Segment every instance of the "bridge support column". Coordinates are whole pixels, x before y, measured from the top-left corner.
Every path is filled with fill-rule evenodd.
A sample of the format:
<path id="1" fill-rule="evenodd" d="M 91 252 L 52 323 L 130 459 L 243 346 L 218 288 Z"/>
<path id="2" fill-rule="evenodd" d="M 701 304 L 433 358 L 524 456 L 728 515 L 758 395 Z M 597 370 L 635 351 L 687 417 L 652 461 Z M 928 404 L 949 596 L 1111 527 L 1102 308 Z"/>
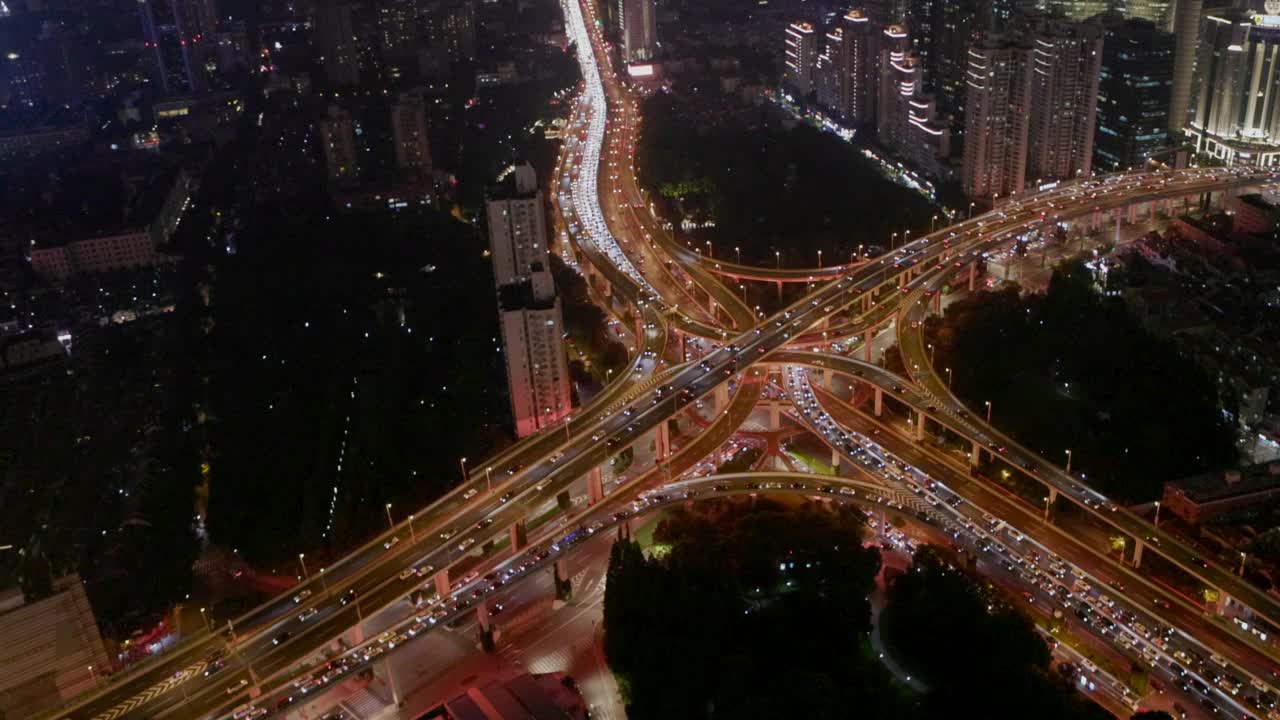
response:
<path id="1" fill-rule="evenodd" d="M 1149 202 L 1148 207 L 1148 218 L 1153 220 L 1157 217 L 1158 209 L 1159 205 L 1162 201 L 1153 199 Z"/>
<path id="2" fill-rule="evenodd" d="M 917 411 L 915 420 L 914 435 L 916 441 L 923 441 L 925 438 L 925 427 L 927 416 L 923 413 Z"/>
<path id="3" fill-rule="evenodd" d="M 769 417 L 769 423 L 768 428 L 772 431 L 780 430 L 780 409 L 775 405 L 771 404 L 768 409 Z"/>
<path id="4" fill-rule="evenodd" d="M 969 463 L 970 467 L 976 467 L 980 464 L 981 448 L 977 441 L 972 441 L 971 450 L 969 458 Z"/>
<path id="5" fill-rule="evenodd" d="M 1133 224 L 1137 222 L 1137 213 L 1138 207 L 1136 203 L 1132 203 L 1127 208 L 1127 222 Z"/>
<path id="6" fill-rule="evenodd" d="M 1102 218 L 1102 213 L 1100 209 L 1095 209 L 1092 213 L 1089 227 L 1092 230 L 1097 230 L 1103 226 Z"/>
<path id="7" fill-rule="evenodd" d="M 840 465 L 841 457 L 839 451 L 832 447 L 831 454 L 831 466 L 833 471 L 838 473 Z"/>
<path id="8" fill-rule="evenodd" d="M 685 353 L 685 341 L 684 334 L 677 329 L 674 333 L 677 362 L 682 362 L 686 360 Z"/>
<path id="9" fill-rule="evenodd" d="M 1135 539 L 1134 549 L 1132 563 L 1133 567 L 1136 568 L 1140 567 L 1143 552 L 1145 545 L 1141 539 Z"/>
<path id="10" fill-rule="evenodd" d="M 1057 502 L 1058 494 L 1056 488 L 1050 486 L 1048 496 L 1046 500 L 1044 511 L 1044 522 L 1051 522 L 1050 513 L 1052 506 Z"/>
<path id="11" fill-rule="evenodd" d="M 635 317 L 635 325 L 634 330 L 635 344 L 637 348 L 641 347 L 644 343 L 644 339 L 645 335 L 644 330 L 644 323 L 643 316 L 638 313 Z"/>
<path id="12" fill-rule="evenodd" d="M 602 473 L 601 469 L 598 465 L 588 472 L 586 479 L 589 505 L 594 505 L 603 500 L 605 496 Z"/>
<path id="13" fill-rule="evenodd" d="M 482 602 L 477 605 L 476 612 L 478 624 L 482 633 L 490 633 L 492 630 L 491 618 L 487 602 Z"/>
<path id="14" fill-rule="evenodd" d="M 874 391 L 874 400 L 873 407 L 874 415 L 878 417 L 882 415 L 883 407 L 883 390 L 877 386 Z"/>
<path id="15" fill-rule="evenodd" d="M 872 358 L 872 343 L 874 335 L 874 330 L 869 330 L 864 333 L 864 360 L 867 362 L 871 362 Z"/>
<path id="16" fill-rule="evenodd" d="M 721 412 L 727 407 L 729 400 L 728 388 L 726 384 L 722 383 L 716 387 L 713 393 L 713 405 L 714 413 L 718 415 Z"/>
<path id="17" fill-rule="evenodd" d="M 940 290 L 933 295 L 931 303 L 933 314 L 941 314 L 941 306 L 942 294 Z"/>
<path id="18" fill-rule="evenodd" d="M 975 261 L 969 264 L 968 285 L 968 291 L 972 293 L 976 290 L 977 270 L 977 265 Z"/>
<path id="19" fill-rule="evenodd" d="M 783 289 L 783 282 L 780 280 L 776 281 L 777 294 L 779 298 L 781 298 Z"/>
<path id="20" fill-rule="evenodd" d="M 1114 244 L 1119 245 L 1121 238 L 1121 218 L 1118 211 L 1115 215 L 1115 217 Z"/>
<path id="21" fill-rule="evenodd" d="M 514 553 L 518 553 L 528 545 L 525 521 L 522 519 L 509 526 L 509 541 L 511 549 Z"/>
<path id="22" fill-rule="evenodd" d="M 868 312 L 872 306 L 872 296 L 870 292 L 865 292 L 861 297 L 861 305 L 862 313 Z"/>
<path id="23" fill-rule="evenodd" d="M 556 599 L 562 601 L 568 601 L 572 596 L 572 588 L 571 581 L 566 562 L 563 558 L 555 561 L 552 570 Z"/>
<path id="24" fill-rule="evenodd" d="M 824 389 L 831 393 L 835 392 L 834 384 L 835 372 L 829 369 L 824 371 L 823 384 Z"/>
<path id="25" fill-rule="evenodd" d="M 1214 588 L 1217 593 L 1216 599 L 1211 606 L 1214 613 L 1219 616 L 1225 616 L 1227 608 L 1232 602 L 1231 597 L 1220 589 Z"/>
<path id="26" fill-rule="evenodd" d="M 436 592 L 438 596 L 442 599 L 448 598 L 451 590 L 451 585 L 447 568 L 436 573 L 433 578 Z"/>
<path id="27" fill-rule="evenodd" d="M 664 461 L 669 457 L 671 452 L 670 443 L 670 434 L 668 421 L 664 420 L 659 422 L 655 429 L 655 456 L 658 461 Z"/>

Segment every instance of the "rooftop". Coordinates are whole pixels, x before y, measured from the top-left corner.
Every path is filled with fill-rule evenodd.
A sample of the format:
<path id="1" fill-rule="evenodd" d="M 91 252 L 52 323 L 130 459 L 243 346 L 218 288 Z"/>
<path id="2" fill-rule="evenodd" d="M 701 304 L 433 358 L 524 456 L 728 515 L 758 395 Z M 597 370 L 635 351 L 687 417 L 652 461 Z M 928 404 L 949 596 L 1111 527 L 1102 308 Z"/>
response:
<path id="1" fill-rule="evenodd" d="M 1169 485 L 1191 500 L 1199 504 L 1208 503 L 1280 488 L 1280 463 L 1275 462 L 1251 466 L 1238 470 L 1216 471 L 1173 481 Z"/>

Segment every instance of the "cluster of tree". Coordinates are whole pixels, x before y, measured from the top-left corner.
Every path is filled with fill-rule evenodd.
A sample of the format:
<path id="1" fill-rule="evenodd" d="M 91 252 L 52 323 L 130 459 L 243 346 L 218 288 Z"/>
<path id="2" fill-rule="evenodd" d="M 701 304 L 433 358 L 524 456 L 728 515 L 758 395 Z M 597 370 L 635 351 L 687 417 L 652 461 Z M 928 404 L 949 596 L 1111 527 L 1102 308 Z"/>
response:
<path id="1" fill-rule="evenodd" d="M 618 372 L 628 364 L 628 355 L 626 347 L 615 339 L 609 330 L 607 313 L 591 300 L 585 279 L 569 267 L 556 255 L 551 255 L 551 269 L 561 301 L 565 327 L 570 339 L 590 360 L 590 367 L 585 367 L 577 358 L 571 357 L 570 368 L 576 379 L 584 379 L 588 376 L 605 381 L 608 371 Z"/>
<path id="2" fill-rule="evenodd" d="M 819 249 L 828 263 L 844 260 L 861 245 L 889 246 L 892 233 L 927 230 L 935 207 L 918 194 L 885 178 L 878 167 L 850 144 L 805 125 L 789 130 L 777 128 L 725 129 L 699 120 L 701 94 L 658 93 L 646 100 L 643 111 L 645 119 L 637 149 L 637 166 L 642 184 L 676 196 L 656 198 L 667 217 L 714 220 L 715 227 L 699 231 L 698 245 L 705 238 L 739 248 L 744 262 L 816 264 Z M 690 132 L 690 127 L 703 128 L 703 132 Z"/>
<path id="3" fill-rule="evenodd" d="M 664 717 L 747 718 L 847 717 L 854 713 L 868 717 L 894 717 L 910 707 L 868 647 L 869 609 L 867 597 L 879 568 L 879 553 L 861 547 L 861 514 L 832 514 L 810 509 L 789 510 L 764 501 L 754 507 L 727 503 L 702 503 L 693 511 L 676 511 L 654 534 L 672 549 L 660 559 L 647 559 L 635 543 L 625 540 L 616 543 L 611 555 L 605 601 L 606 655 L 628 698 L 628 716 L 637 719 Z"/>
<path id="4" fill-rule="evenodd" d="M 942 320 L 930 319 L 925 331 L 936 348 L 935 366 L 952 368 L 955 392 L 975 408 L 992 401 L 994 423 L 1052 460 L 1064 460 L 1064 448 L 1073 449 L 1073 469 L 1084 472 L 1091 483 L 1108 493 L 1129 500 L 1150 500 L 1158 495 L 1163 482 L 1234 462 L 1231 427 L 1225 419 L 1214 384 L 1192 359 L 1180 354 L 1173 343 L 1150 334 L 1127 310 L 1122 300 L 1099 293 L 1084 263 L 1074 263 L 1055 271 L 1046 294 L 1022 294 L 1015 285 L 996 292 L 985 292 L 951 305 Z"/>
<path id="5" fill-rule="evenodd" d="M 1076 692 L 1065 676 L 1050 669 L 1050 650 L 1027 617 L 1006 606 L 998 594 L 952 566 L 944 554 L 931 546 L 919 548 L 910 569 L 891 582 L 887 606 L 881 617 L 881 633 L 894 658 L 926 681 L 930 690 L 925 699 L 925 716 L 1004 718 L 1036 717 L 1045 720 L 1100 720 L 1111 716 Z"/>

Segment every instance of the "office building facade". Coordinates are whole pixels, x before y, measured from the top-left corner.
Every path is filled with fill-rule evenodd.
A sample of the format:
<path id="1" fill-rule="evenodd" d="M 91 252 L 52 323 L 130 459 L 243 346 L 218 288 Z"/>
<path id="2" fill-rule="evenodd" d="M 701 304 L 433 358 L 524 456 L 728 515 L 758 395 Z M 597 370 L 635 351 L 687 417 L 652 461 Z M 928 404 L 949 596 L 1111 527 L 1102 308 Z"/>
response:
<path id="1" fill-rule="evenodd" d="M 500 286 L 526 279 L 533 273 L 548 270 L 548 246 L 543 193 L 537 188 L 535 170 L 527 164 L 518 166 L 511 172 L 510 189 L 486 199 L 486 217 L 496 285 Z"/>
<path id="2" fill-rule="evenodd" d="M 391 107 L 391 126 L 396 164 L 399 169 L 411 172 L 423 178 L 430 178 L 432 170 L 432 158 L 429 143 L 426 104 L 420 93 L 401 93 L 396 102 Z"/>
<path id="3" fill-rule="evenodd" d="M 618 0 L 618 14 L 622 56 L 625 62 L 631 63 L 652 61 L 656 55 L 657 45 L 656 14 L 656 0 Z"/>
<path id="4" fill-rule="evenodd" d="M 1176 38 L 1147 20 L 1113 17 L 1105 24 L 1102 61 L 1100 70 L 1094 154 L 1096 172 L 1115 172 L 1139 166 L 1154 154 L 1168 146 L 1168 129 Z"/>
<path id="5" fill-rule="evenodd" d="M 339 86 L 356 85 L 359 81 L 359 62 L 356 36 L 352 21 L 352 5 L 342 0 L 320 0 L 314 11 L 313 30 L 313 44 L 330 85 Z"/>
<path id="6" fill-rule="evenodd" d="M 334 184 L 351 185 L 359 181 L 359 158 L 356 140 L 356 124 L 351 111 L 337 105 L 329 105 L 324 116 L 318 123 L 319 134 L 325 158 L 329 181 Z"/>
<path id="7" fill-rule="evenodd" d="M 216 11 L 212 0 L 142 0 L 137 4 L 142 25 L 144 46 L 151 54 L 155 81 L 164 95 L 196 95 L 209 90 L 208 65 L 216 50 Z"/>
<path id="8" fill-rule="evenodd" d="M 1243 163 L 1269 167 L 1280 163 L 1280 15 L 1261 14 L 1232 9 L 1206 11 L 1203 20 L 1192 88 L 1190 120 L 1184 131 L 1195 143 L 1197 151 L 1226 163 Z"/>

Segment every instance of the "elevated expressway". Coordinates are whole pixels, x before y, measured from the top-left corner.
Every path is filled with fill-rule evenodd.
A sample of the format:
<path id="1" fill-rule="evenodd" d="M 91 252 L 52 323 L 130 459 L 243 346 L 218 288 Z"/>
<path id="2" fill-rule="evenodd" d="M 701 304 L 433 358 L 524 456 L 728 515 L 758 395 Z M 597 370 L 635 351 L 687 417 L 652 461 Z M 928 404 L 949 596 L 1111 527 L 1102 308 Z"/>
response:
<path id="1" fill-rule="evenodd" d="M 736 295 L 694 268 L 686 271 L 737 327 L 732 333 L 678 303 L 663 303 L 655 286 L 626 255 L 655 249 L 632 237 L 625 251 L 602 240 L 609 232 L 603 213 L 588 207 L 603 191 L 581 193 L 583 186 L 593 186 L 580 175 L 570 182 L 569 234 L 595 272 L 609 280 L 609 290 L 633 303 L 642 321 L 639 333 L 647 353 L 661 354 L 669 321 L 682 332 L 725 342 L 698 364 L 676 365 L 660 383 L 645 379 L 652 366 L 626 375 L 562 426 L 531 437 L 475 468 L 460 487 L 281 596 L 234 622 L 233 656 L 240 664 L 206 678 L 196 670 L 180 685 L 191 701 L 168 709 L 163 716 L 190 717 L 243 702 L 248 691 L 289 675 L 291 664 L 315 651 L 364 614 L 389 605 L 407 590 L 394 581 L 404 568 L 433 566 L 436 588 L 453 593 L 457 584 L 449 574 L 475 565 L 474 548 L 486 548 L 479 563 L 489 563 L 503 533 L 516 548 L 529 540 L 526 520 L 585 474 L 591 500 L 622 502 L 645 483 L 672 478 L 727 439 L 756 404 L 761 377 L 745 370 L 788 345 L 795 335 L 816 328 L 835 311 L 859 302 L 868 315 L 875 305 L 886 304 L 872 319 L 884 323 L 900 290 L 921 287 L 936 270 L 972 262 L 1017 233 L 1052 219 L 1098 214 L 1114 208 L 1267 182 L 1272 175 L 1197 170 L 1172 173 L 1137 172 L 1124 175 L 1128 194 L 1083 197 L 1100 183 L 1089 181 L 1023 198 L 994 212 L 908 243 L 891 255 L 863 263 L 758 324 Z M 196 640 L 55 716 L 103 720 L 152 714 L 154 698 L 131 704 L 158 679 L 200 668 L 201 656 L 225 643 L 221 635 Z M 660 464 L 605 498 L 595 479 L 601 463 L 642 438 L 652 438 Z M 718 418 L 686 447 L 672 452 L 668 420 L 705 395 L 712 395 Z M 314 607 L 322 613 L 292 638 L 278 645 L 269 641 L 298 611 Z M 578 173 L 598 162 L 602 129 L 584 133 Z M 605 57 L 599 48 L 581 55 L 589 99 L 594 57 Z M 340 605 L 336 599 L 349 588 L 357 588 L 359 604 Z M 577 23 L 569 23 L 577 40 L 586 26 L 578 8 Z M 291 597 L 305 589 L 313 597 L 295 605 Z M 178 691 L 171 690 L 160 699 L 173 705 Z M 732 398 L 726 388 L 732 378 L 740 378 Z M 572 20 L 578 5 L 568 2 L 565 15 Z M 235 691 L 239 679 L 248 680 L 245 692 Z M 583 119 L 590 125 L 597 122 L 595 113 Z M 655 253 L 657 267 L 666 263 Z"/>

